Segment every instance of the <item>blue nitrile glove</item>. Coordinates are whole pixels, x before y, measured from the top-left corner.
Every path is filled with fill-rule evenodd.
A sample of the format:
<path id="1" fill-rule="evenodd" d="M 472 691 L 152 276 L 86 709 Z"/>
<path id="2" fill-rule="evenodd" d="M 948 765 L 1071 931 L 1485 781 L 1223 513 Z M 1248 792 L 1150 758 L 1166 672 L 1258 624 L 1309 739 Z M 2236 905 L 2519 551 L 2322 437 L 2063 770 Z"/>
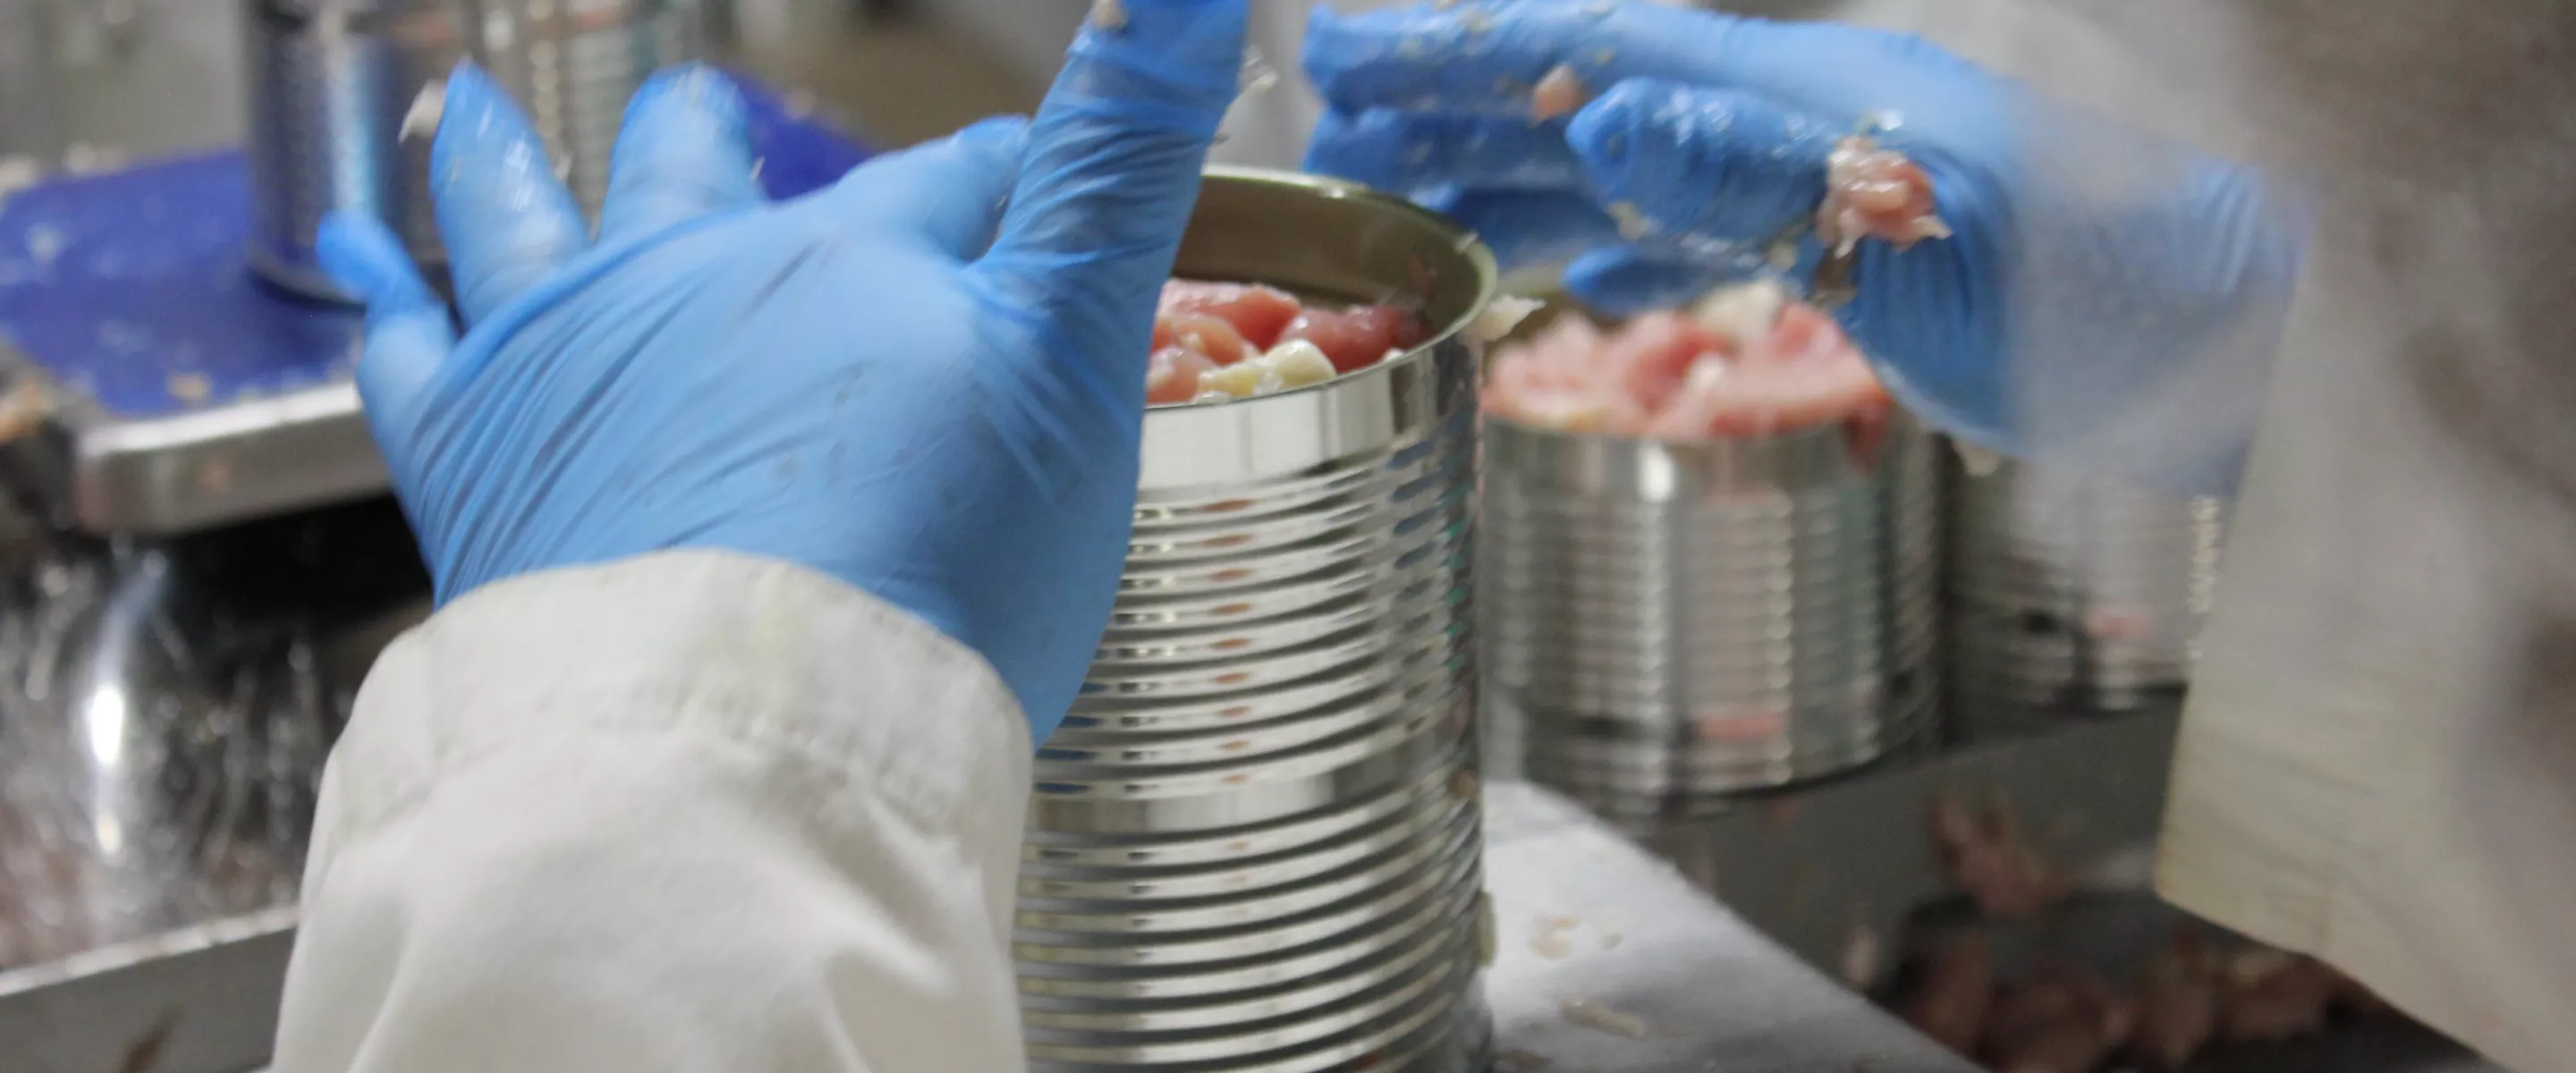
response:
<path id="1" fill-rule="evenodd" d="M 1344 16 L 1316 11 L 1304 63 L 1329 106 L 1310 151 L 1309 167 L 1409 194 L 1479 230 L 1508 262 L 1565 262 L 1568 290 L 1613 313 L 1677 304 L 1731 279 L 1771 269 L 1763 255 L 1774 240 L 1810 226 L 1824 195 L 1827 157 L 1842 138 L 1880 122 L 1879 142 L 1923 166 L 1954 237 L 1899 249 L 1871 240 L 1857 251 L 1857 298 L 1838 313 L 1908 406 L 1970 442 L 2007 453 L 2071 457 L 2167 484 L 2200 488 L 2232 482 L 2298 264 L 2303 224 L 2250 170 L 2044 104 L 2031 91 L 1912 37 L 1821 23 L 1772 23 L 1650 3 L 1601 0 L 1467 0 Z M 1531 89 L 1559 65 L 1570 65 L 1593 96 L 1574 116 L 1534 123 Z M 1806 280 L 1821 252 L 1810 235 L 1792 278 Z"/>
<path id="2" fill-rule="evenodd" d="M 1004 119 L 857 168 L 834 188 L 767 205 L 754 185 L 739 96 L 720 75 L 693 69 L 658 76 L 630 105 L 596 242 L 520 112 L 488 78 L 468 67 L 451 77 L 432 165 L 466 333 L 461 337 L 388 232 L 365 219 L 337 218 L 321 242 L 333 278 L 368 301 L 368 340 L 358 386 L 444 601 L 513 575 L 676 548 L 724 549 L 804 564 L 910 610 L 989 659 L 1043 741 L 1068 710 L 1111 612 L 1136 496 L 1146 359 L 1157 300 L 1197 193 L 1204 152 L 1237 86 L 1246 0 L 1127 0 L 1123 27 L 1085 32 L 1034 124 Z"/>

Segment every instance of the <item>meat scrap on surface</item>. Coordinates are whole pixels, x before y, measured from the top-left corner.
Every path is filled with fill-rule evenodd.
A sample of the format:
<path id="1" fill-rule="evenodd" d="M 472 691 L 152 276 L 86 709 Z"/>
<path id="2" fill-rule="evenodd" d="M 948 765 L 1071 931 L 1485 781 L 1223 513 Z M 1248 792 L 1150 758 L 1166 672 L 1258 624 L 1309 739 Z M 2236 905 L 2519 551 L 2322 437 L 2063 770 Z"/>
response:
<path id="1" fill-rule="evenodd" d="M 1901 1008 L 1901 1016 L 1920 1032 L 1954 1052 L 1972 1055 L 1983 1036 L 1997 983 L 1991 953 L 1981 936 L 1964 936 L 1945 944 L 1928 959 L 1916 986 Z"/>
<path id="2" fill-rule="evenodd" d="M 2177 1070 L 2216 1044 L 2271 1044 L 2326 1031 L 2335 1009 L 2366 1018 L 2392 1012 L 2365 988 L 2316 960 L 2249 943 L 2222 947 L 2198 926 L 2184 925 L 2127 990 L 2081 968 L 2052 964 L 2000 983 L 1983 937 L 1971 934 L 1951 939 L 1934 950 L 1895 1009 L 1927 1037 L 2000 1073 L 2091 1073 L 2098 1070 Z"/>
<path id="3" fill-rule="evenodd" d="M 2024 841 L 2016 813 L 1999 801 L 1979 813 L 1952 796 L 1937 800 L 1932 811 L 1935 840 L 1947 875 L 1988 917 L 2001 920 L 2025 919 L 2058 904 L 2072 889 L 2072 881 Z"/>
<path id="4" fill-rule="evenodd" d="M 2184 929 L 2151 963 L 2138 989 L 2138 1025 L 2132 1048 L 2154 1067 L 2169 1070 L 2179 1068 L 2208 1044 L 2216 1033 L 2220 996 L 2217 978 L 2218 956 L 2198 929 Z"/>
<path id="5" fill-rule="evenodd" d="M 2046 965 L 2000 990 L 1994 1000 L 1981 1050 L 1998 1073 L 2088 1073 L 2127 1041 L 2136 1024 L 2134 1007 L 2101 976 L 2069 966 Z"/>

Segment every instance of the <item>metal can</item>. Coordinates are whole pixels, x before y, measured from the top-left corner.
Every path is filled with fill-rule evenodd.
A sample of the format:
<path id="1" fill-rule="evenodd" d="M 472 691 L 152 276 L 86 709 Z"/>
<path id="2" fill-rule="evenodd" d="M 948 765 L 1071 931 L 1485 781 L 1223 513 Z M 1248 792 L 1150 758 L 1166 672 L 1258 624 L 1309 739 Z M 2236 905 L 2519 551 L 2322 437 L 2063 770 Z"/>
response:
<path id="1" fill-rule="evenodd" d="M 256 217 L 251 262 L 265 277 L 316 298 L 341 298 L 319 267 L 312 247 L 320 222 L 335 210 L 373 214 L 392 226 L 425 265 L 443 261 L 428 187 L 429 132 L 404 133 L 420 95 L 463 59 L 474 59 L 522 104 L 568 185 L 587 210 L 595 214 L 606 192 L 611 151 L 629 97 L 655 69 L 701 56 L 704 25 L 695 0 L 247 0 L 250 145 Z"/>
<path id="2" fill-rule="evenodd" d="M 1743 441 L 1682 442 L 1557 432 L 1496 419 L 1486 421 L 1486 479 L 1479 563 L 1490 724 L 1516 729 L 1528 777 L 1557 787 L 1613 818 L 1642 820 L 1715 811 L 1742 794 L 1843 772 L 1920 740 L 1938 723 L 1933 654 L 1938 618 L 1938 488 L 1929 439 L 1905 419 L 1882 444 L 1859 443 L 1838 425 Z"/>
<path id="3" fill-rule="evenodd" d="M 1037 1070 L 1128 1068 L 1302 1071 L 1367 1067 L 1442 1072 L 1481 1069 L 1491 1032 L 1481 993 L 1481 795 L 1475 754 L 1470 559 L 1479 352 L 1463 334 L 1494 292 L 1494 262 L 1474 238 L 1436 215 L 1354 186 L 1303 176 L 1215 168 L 1204 187 L 1177 265 L 1181 277 L 1269 283 L 1321 301 L 1417 300 L 1440 333 L 1425 347 L 1314 387 L 1216 405 L 1156 407 L 1145 418 L 1140 494 L 1121 596 L 1080 700 L 1039 756 L 1022 869 L 1015 944 L 1030 1061 Z"/>
<path id="4" fill-rule="evenodd" d="M 2176 703 L 2187 688 L 2198 636 L 2213 600 L 2228 510 L 2220 500 L 2168 496 L 2007 460 L 1979 474 L 1954 466 L 1956 511 L 1951 572 L 1951 672 L 1956 736 L 1971 740 L 2027 732 L 2060 720 Z"/>

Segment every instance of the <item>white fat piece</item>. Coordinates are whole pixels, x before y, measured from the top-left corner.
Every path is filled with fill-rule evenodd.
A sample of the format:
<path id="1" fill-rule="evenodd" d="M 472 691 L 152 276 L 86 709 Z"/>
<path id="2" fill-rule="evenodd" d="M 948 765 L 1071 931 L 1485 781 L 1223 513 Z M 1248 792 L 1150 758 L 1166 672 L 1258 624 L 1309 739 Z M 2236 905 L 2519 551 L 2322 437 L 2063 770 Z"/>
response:
<path id="1" fill-rule="evenodd" d="M 1537 300 L 1507 295 L 1494 298 L 1466 328 L 1465 334 L 1472 342 L 1489 343 L 1499 341 L 1507 336 L 1532 314 L 1542 307 L 1543 303 Z"/>
<path id="2" fill-rule="evenodd" d="M 416 94 L 398 129 L 398 142 L 407 143 L 420 136 L 434 136 L 443 118 L 445 83 L 443 79 L 428 83 Z"/>
<path id="3" fill-rule="evenodd" d="M 1220 393 L 1231 398 L 1246 398 L 1256 394 L 1265 374 L 1271 371 L 1267 361 L 1262 358 L 1251 358 L 1202 374 L 1200 381 L 1203 398 L 1207 392 Z"/>
<path id="4" fill-rule="evenodd" d="M 1312 342 L 1300 339 L 1283 342 L 1259 359 L 1278 377 L 1283 388 L 1297 388 L 1325 382 L 1334 378 L 1336 371 L 1328 356 Z"/>
<path id="5" fill-rule="evenodd" d="M 1769 335 L 1777 324 L 1788 303 L 1788 292 L 1778 281 L 1765 279 L 1716 291 L 1703 298 L 1692 310 L 1692 319 L 1703 327 L 1741 349 Z"/>
<path id="6" fill-rule="evenodd" d="M 1990 476 L 1999 471 L 2006 458 L 1999 453 L 1953 438 L 1951 443 L 1964 469 L 1970 476 L 1981 478 Z"/>

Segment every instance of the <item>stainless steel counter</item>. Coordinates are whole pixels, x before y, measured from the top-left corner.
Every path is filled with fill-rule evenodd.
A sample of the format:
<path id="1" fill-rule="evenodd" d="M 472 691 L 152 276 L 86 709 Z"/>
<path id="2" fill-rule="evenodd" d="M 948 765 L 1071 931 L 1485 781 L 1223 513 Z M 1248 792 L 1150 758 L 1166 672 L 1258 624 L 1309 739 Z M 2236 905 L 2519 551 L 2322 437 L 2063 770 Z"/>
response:
<path id="1" fill-rule="evenodd" d="M 1489 785 L 1489 874 L 1497 918 L 1496 954 L 1488 985 L 1503 1048 L 1496 1069 L 1658 1073 L 1701 1069 L 1745 1073 L 1962 1073 L 1972 1070 L 1787 953 L 1695 889 L 1678 873 L 1560 798 L 1522 784 Z M 0 974 L 0 1035 L 10 1073 L 76 1073 L 147 1069 L 157 1073 L 241 1073 L 263 1064 L 291 935 L 291 915 L 283 912 L 215 924 L 41 968 Z"/>
<path id="2" fill-rule="evenodd" d="M 1974 1070 L 1793 956 L 1688 883 L 1681 875 L 1561 798 L 1523 783 L 1489 786 L 1489 882 L 1497 915 L 1497 955 L 1487 983 L 1502 1045 L 1496 1070 L 1643 1071 L 1723 1070 L 1727 1073 L 1925 1073 Z"/>

